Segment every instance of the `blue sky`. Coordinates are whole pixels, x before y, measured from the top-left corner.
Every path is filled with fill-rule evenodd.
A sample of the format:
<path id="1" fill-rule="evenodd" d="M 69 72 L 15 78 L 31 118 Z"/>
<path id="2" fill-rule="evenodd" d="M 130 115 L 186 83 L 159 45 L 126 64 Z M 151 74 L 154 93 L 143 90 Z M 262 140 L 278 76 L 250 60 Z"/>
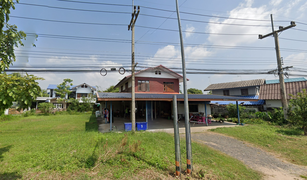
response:
<path id="1" fill-rule="evenodd" d="M 87 1 L 83 0 L 22 0 L 11 14 L 10 24 L 16 24 L 19 30 L 29 33 L 24 47 L 16 48 L 17 61 L 11 68 L 29 67 L 44 68 L 61 67 L 65 69 L 71 68 L 78 69 L 94 69 L 94 73 L 62 73 L 31 73 L 46 79 L 40 82 L 40 86 L 44 89 L 50 84 L 60 84 L 64 78 L 71 78 L 76 86 L 84 82 L 94 86 L 99 86 L 103 89 L 115 84 L 125 76 L 115 72 L 111 72 L 104 76 L 99 75 L 99 69 L 122 66 L 129 70 L 131 63 L 131 33 L 127 27 L 131 19 L 132 1 L 125 0 L 106 0 L 102 1 L 94 0 Z M 279 40 L 284 66 L 294 66 L 293 70 L 289 72 L 291 78 L 303 76 L 291 76 L 291 74 L 304 75 L 304 72 L 295 72 L 294 70 L 306 70 L 307 54 L 307 2 L 302 0 L 272 0 L 268 1 L 260 0 L 218 0 L 214 1 L 192 0 L 179 0 L 181 21 L 184 40 L 186 65 L 190 72 L 194 72 L 198 69 L 225 70 L 229 72 L 236 72 L 240 70 L 260 71 L 271 70 L 277 67 L 274 45 L 274 37 L 269 37 L 259 41 L 258 34 L 266 34 L 271 32 L 270 14 L 273 14 L 275 30 L 280 26 L 288 26 L 292 20 L 298 25 L 279 34 Z M 177 16 L 175 12 L 175 0 L 134 0 L 134 5 L 140 6 L 140 13 L 136 23 L 135 32 L 135 58 L 139 69 L 156 66 L 161 64 L 169 68 L 176 70 L 181 67 L 181 62 Z M 218 83 L 262 78 L 269 79 L 276 79 L 275 75 L 235 75 L 213 74 L 188 74 L 188 88 L 204 89 L 212 83 Z M 34 37 L 33 33 L 38 34 L 37 41 Z M 32 43 L 36 43 L 36 47 L 31 47 Z"/>

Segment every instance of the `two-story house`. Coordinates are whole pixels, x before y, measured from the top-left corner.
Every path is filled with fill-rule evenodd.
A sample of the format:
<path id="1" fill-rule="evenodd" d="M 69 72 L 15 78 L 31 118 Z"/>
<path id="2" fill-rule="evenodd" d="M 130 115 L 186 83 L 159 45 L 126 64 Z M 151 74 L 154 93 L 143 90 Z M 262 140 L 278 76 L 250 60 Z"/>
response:
<path id="1" fill-rule="evenodd" d="M 97 93 L 97 102 L 100 103 L 101 113 L 104 107 L 109 109 L 115 117 L 124 117 L 125 111 L 131 107 L 131 90 L 132 86 L 135 86 L 136 116 L 137 120 L 149 122 L 149 121 L 172 119 L 173 115 L 173 107 L 172 103 L 174 94 L 177 96 L 177 106 L 178 116 L 182 117 L 184 113 L 184 95 L 179 93 L 179 85 L 183 80 L 183 76 L 161 65 L 160 66 L 145 69 L 135 73 L 135 84 L 132 84 L 132 80 L 131 76 L 127 76 L 114 86 L 120 89 L 120 93 Z M 189 104 L 189 112 L 191 113 L 207 115 L 211 114 L 210 105 L 210 101 L 217 100 L 232 100 L 237 101 L 247 98 L 241 98 L 228 96 L 212 95 L 201 95 L 191 94 L 188 96 Z M 148 123 L 148 127 L 150 128 L 151 123 Z"/>
<path id="2" fill-rule="evenodd" d="M 265 79 L 257 79 L 253 80 L 240 81 L 232 82 L 211 84 L 203 91 L 211 91 L 211 94 L 216 95 L 232 96 L 245 97 L 252 99 L 258 99 L 260 100 L 256 101 L 240 101 L 238 102 L 239 104 L 247 107 L 248 109 L 257 111 L 263 109 L 264 100 L 263 100 L 259 99 L 259 97 L 260 86 L 264 85 L 265 83 Z M 233 104 L 237 104 L 236 103 L 235 101 L 212 101 L 211 104 L 211 109 L 213 114 L 223 114 L 227 112 L 226 109 L 227 108 L 223 105 Z"/>
<path id="3" fill-rule="evenodd" d="M 83 84 L 71 86 L 70 89 L 70 93 L 65 95 L 65 99 L 67 99 L 71 98 L 78 99 L 80 103 L 84 102 L 82 100 L 83 97 L 89 99 L 93 103 L 97 102 L 96 101 L 96 97 L 95 99 L 94 97 L 96 93 L 96 88 L 85 83 L 81 83 Z M 53 84 L 51 84 L 47 87 L 47 91 L 49 94 L 49 102 L 54 104 L 56 107 L 57 108 L 62 109 L 62 108 L 66 109 L 66 103 L 60 103 L 56 100 L 61 97 L 60 96 L 60 95 L 56 93 L 57 85 Z"/>

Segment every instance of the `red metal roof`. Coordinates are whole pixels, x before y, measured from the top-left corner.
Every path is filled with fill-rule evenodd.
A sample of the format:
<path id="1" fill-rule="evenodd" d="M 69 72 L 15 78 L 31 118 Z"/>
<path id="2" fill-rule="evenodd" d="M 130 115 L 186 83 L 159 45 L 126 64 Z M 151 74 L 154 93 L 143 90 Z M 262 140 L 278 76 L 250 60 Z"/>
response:
<path id="1" fill-rule="evenodd" d="M 265 85 L 261 85 L 260 88 L 259 99 L 270 100 L 274 100 L 281 99 L 280 92 L 280 84 L 263 84 Z M 302 92 L 303 89 L 307 89 L 307 81 L 300 81 L 298 82 L 291 82 L 285 83 L 287 98 L 287 99 L 291 99 L 290 94 L 295 95 L 299 92 Z"/>
<path id="2" fill-rule="evenodd" d="M 141 70 L 135 73 L 135 75 L 136 75 L 142 72 L 154 69 L 161 68 L 166 69 L 164 70 L 169 71 L 174 74 L 180 78 L 183 78 L 183 76 L 173 71 L 168 68 L 164 67 L 166 66 L 160 65 L 159 66 L 147 68 L 143 70 Z M 118 86 L 119 85 L 126 80 L 127 80 L 132 77 L 131 76 L 131 75 L 124 77 L 121 81 L 117 83 L 114 87 L 117 88 Z M 188 78 L 187 80 L 189 80 Z"/>

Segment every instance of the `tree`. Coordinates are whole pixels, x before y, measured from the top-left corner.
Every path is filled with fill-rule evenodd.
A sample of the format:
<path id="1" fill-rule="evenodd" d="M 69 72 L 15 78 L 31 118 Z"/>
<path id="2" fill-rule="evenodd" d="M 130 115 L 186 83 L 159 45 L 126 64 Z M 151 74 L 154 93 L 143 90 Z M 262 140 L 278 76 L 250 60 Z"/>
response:
<path id="1" fill-rule="evenodd" d="M 42 89 L 39 95 L 41 97 L 49 97 L 49 94 L 48 94 L 46 89 Z"/>
<path id="2" fill-rule="evenodd" d="M 62 99 L 65 99 L 66 93 L 68 96 L 71 92 L 70 89 L 73 84 L 72 82 L 73 80 L 66 78 L 68 79 L 63 79 L 63 82 L 61 84 L 57 85 L 57 89 L 55 89 L 56 93 L 59 94 Z"/>
<path id="3" fill-rule="evenodd" d="M 0 115 L 4 114 L 4 110 L 12 106 L 14 102 L 18 102 L 19 107 L 18 110 L 26 108 L 30 106 L 31 106 L 32 102 L 35 101 L 36 97 L 39 96 L 41 89 L 36 80 L 43 80 L 43 78 L 41 78 L 31 75 L 26 74 L 25 76 L 19 76 L 15 74 L 8 75 L 5 73 L 1 74 L 0 75 Z"/>
<path id="4" fill-rule="evenodd" d="M 299 92 L 296 96 L 292 95 L 290 95 L 294 98 L 290 100 L 289 107 L 288 117 L 289 121 L 293 124 L 296 124 L 302 127 L 304 131 L 304 135 L 307 136 L 307 94 L 306 89 L 303 89 L 303 92 Z"/>
<path id="5" fill-rule="evenodd" d="M 187 91 L 188 94 L 204 94 L 201 92 L 203 91 L 195 88 L 189 88 Z"/>
<path id="6" fill-rule="evenodd" d="M 0 40 L 1 44 L 0 49 L 0 60 L 1 58 L 0 65 L 0 72 L 1 74 L 4 70 L 9 68 L 9 67 L 16 59 L 14 52 L 14 47 L 18 47 L 18 45 L 19 45 L 23 46 L 22 39 L 25 39 L 26 35 L 23 31 L 18 31 L 16 25 L 12 25 L 8 24 L 9 19 L 10 9 L 15 9 L 15 3 L 11 0 L 3 0 L 1 1 L 0 14 Z M 19 2 L 19 0 L 15 1 Z"/>
<path id="7" fill-rule="evenodd" d="M 114 88 L 113 84 L 112 86 L 111 86 L 102 92 L 111 92 L 115 93 L 119 92 L 119 88 Z"/>

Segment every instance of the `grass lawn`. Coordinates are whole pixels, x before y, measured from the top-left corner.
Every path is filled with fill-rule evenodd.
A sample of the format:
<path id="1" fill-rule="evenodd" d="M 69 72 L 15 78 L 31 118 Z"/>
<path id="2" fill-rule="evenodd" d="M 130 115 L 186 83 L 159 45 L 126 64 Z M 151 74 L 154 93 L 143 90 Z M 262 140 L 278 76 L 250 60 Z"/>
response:
<path id="1" fill-rule="evenodd" d="M 307 166 L 307 136 L 303 136 L 303 130 L 291 128 L 278 127 L 276 126 L 265 124 L 254 124 L 250 125 L 241 127 L 229 128 L 220 128 L 212 130 L 212 131 L 224 134 L 235 137 L 241 140 L 246 141 L 275 154 L 276 155 L 281 157 L 294 164 L 302 165 Z"/>
<path id="2" fill-rule="evenodd" d="M 98 133 L 96 121 L 95 117 L 88 114 L 81 114 L 79 115 L 65 115 L 33 116 L 13 119 L 0 122 L 0 179 L 172 179 L 175 170 L 174 163 L 174 141 L 171 135 L 164 133 L 151 133 L 147 132 L 127 133 Z M 216 151 L 206 146 L 192 143 L 193 155 L 193 178 L 214 179 L 261 179 L 262 175 L 248 168 L 239 161 Z M 182 166 L 182 170 L 186 170 L 185 159 L 185 142 L 181 141 Z"/>

